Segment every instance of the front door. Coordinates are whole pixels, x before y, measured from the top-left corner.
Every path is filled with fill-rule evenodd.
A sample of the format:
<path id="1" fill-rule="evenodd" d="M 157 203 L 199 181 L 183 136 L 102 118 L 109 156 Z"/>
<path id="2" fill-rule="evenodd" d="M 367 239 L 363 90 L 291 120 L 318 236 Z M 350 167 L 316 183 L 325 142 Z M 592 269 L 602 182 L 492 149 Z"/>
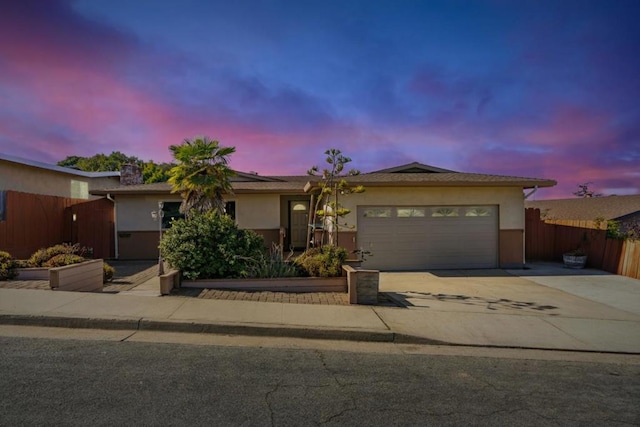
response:
<path id="1" fill-rule="evenodd" d="M 289 209 L 290 221 L 290 246 L 296 248 L 306 248 L 309 216 L 309 201 L 305 200 L 299 201 L 290 201 Z"/>

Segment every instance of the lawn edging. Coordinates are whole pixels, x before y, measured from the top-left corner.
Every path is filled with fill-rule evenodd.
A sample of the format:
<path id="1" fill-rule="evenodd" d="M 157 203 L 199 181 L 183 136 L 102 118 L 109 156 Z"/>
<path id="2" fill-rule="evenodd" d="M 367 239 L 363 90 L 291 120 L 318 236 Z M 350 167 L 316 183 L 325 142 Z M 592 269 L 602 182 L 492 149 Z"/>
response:
<path id="1" fill-rule="evenodd" d="M 250 291 L 294 292 L 336 292 L 347 293 L 347 276 L 330 278 L 312 277 L 261 278 L 227 279 L 183 280 L 180 287 L 191 288 L 220 289 L 227 290 Z"/>

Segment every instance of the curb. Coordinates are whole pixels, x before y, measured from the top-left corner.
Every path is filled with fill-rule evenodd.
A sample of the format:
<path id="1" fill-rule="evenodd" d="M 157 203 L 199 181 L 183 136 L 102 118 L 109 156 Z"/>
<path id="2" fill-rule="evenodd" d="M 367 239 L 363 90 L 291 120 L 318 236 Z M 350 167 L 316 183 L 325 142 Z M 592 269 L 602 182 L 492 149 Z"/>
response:
<path id="1" fill-rule="evenodd" d="M 67 328 L 90 329 L 123 330 L 139 330 L 139 319 L 113 319 L 67 317 L 28 315 L 0 315 L 0 324 L 24 326 L 33 326 L 54 327 Z"/>
<path id="2" fill-rule="evenodd" d="M 139 331 L 137 330 L 195 333 L 205 333 L 225 335 L 238 335 L 282 337 L 316 339 L 376 342 L 395 342 L 396 334 L 390 331 L 379 331 L 373 330 L 313 328 L 307 327 L 279 325 L 269 326 L 246 324 L 202 323 L 183 321 L 167 321 L 139 318 L 110 319 L 98 318 L 87 318 L 48 316 L 12 315 L 0 315 L 0 324 L 23 326 L 34 326 L 89 329 L 128 330 Z"/>
<path id="3" fill-rule="evenodd" d="M 372 330 L 313 328 L 300 326 L 276 325 L 270 326 L 236 323 L 232 324 L 218 323 L 200 323 L 184 321 L 165 321 L 141 319 L 139 330 L 148 330 L 174 332 L 201 333 L 207 333 L 225 335 L 242 335 L 299 338 L 375 342 L 393 342 L 395 334 L 390 331 L 378 331 Z"/>
<path id="4" fill-rule="evenodd" d="M 280 325 L 267 326 L 252 324 L 199 323 L 184 321 L 168 321 L 138 318 L 122 318 L 116 319 L 26 315 L 12 315 L 0 314 L 0 325 L 32 326 L 89 329 L 175 332 L 246 336 L 262 336 L 368 342 L 465 347 L 553 351 L 631 355 L 640 355 L 638 352 L 551 348 L 505 345 L 494 345 L 464 344 L 448 342 L 389 331 L 379 331 L 373 330 L 313 328 L 308 327 Z"/>

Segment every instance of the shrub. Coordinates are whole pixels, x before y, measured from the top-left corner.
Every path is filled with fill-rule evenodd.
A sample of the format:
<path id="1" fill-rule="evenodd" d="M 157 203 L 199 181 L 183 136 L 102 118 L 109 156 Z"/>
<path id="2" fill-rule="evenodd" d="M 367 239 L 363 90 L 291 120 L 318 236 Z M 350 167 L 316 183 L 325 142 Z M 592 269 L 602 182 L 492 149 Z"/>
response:
<path id="1" fill-rule="evenodd" d="M 78 244 L 71 245 L 64 243 L 45 248 L 39 249 L 29 258 L 29 264 L 33 267 L 47 267 L 46 263 L 54 257 L 58 255 L 76 255 L 82 257 L 86 256 L 88 252 L 87 248 L 82 247 Z"/>
<path id="2" fill-rule="evenodd" d="M 27 268 L 32 267 L 29 261 L 27 260 L 15 260 L 15 264 L 16 268 Z"/>
<path id="3" fill-rule="evenodd" d="M 323 277 L 337 277 L 342 275 L 342 265 L 347 257 L 347 252 L 345 248 L 326 245 L 320 248 L 313 248 L 306 251 L 296 259 L 296 263 L 300 266 L 303 271 L 310 276 Z"/>
<path id="4" fill-rule="evenodd" d="M 105 262 L 103 262 L 103 283 L 107 283 L 107 282 L 111 281 L 115 273 L 115 269 L 111 266 Z"/>
<path id="5" fill-rule="evenodd" d="M 54 256 L 44 263 L 42 266 L 50 268 L 59 267 L 80 263 L 86 259 L 78 255 L 72 254 L 59 254 Z"/>
<path id="6" fill-rule="evenodd" d="M 189 218 L 174 220 L 170 229 L 166 231 L 160 244 L 163 257 L 173 268 L 180 269 L 185 278 L 192 280 L 199 279 L 233 277 L 246 277 L 249 273 L 248 258 L 257 258 L 264 253 L 264 242 L 261 236 L 252 231 L 238 229 L 234 221 L 227 216 L 211 211 L 203 214 L 197 214 L 191 213 Z"/>
<path id="7" fill-rule="evenodd" d="M 16 266 L 16 262 L 8 252 L 0 251 L 0 281 L 14 279 L 17 275 Z"/>
<path id="8" fill-rule="evenodd" d="M 248 277 L 255 278 L 268 278 L 291 277 L 295 277 L 300 275 L 300 273 L 298 265 L 284 258 L 282 253 L 281 246 L 274 243 L 269 256 L 268 256 L 263 252 L 259 257 L 247 259 L 247 267 Z"/>

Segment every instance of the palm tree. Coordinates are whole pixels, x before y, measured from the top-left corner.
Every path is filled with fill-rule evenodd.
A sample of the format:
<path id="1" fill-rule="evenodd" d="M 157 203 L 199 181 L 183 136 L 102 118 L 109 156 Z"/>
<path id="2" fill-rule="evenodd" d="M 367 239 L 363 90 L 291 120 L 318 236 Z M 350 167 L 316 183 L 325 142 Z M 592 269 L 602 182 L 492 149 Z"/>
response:
<path id="1" fill-rule="evenodd" d="M 206 137 L 198 137 L 194 139 L 185 139 L 181 145 L 171 145 L 170 149 L 177 163 L 169 172 L 170 177 L 168 181 L 173 187 L 172 192 L 182 194 L 183 200 L 180 210 L 187 217 L 191 210 L 202 213 L 212 210 L 224 215 L 225 209 L 224 193 L 232 194 L 232 187 L 229 179 L 236 173 L 228 167 L 228 156 L 235 152 L 235 147 L 220 147 L 218 140 L 211 140 Z"/>

